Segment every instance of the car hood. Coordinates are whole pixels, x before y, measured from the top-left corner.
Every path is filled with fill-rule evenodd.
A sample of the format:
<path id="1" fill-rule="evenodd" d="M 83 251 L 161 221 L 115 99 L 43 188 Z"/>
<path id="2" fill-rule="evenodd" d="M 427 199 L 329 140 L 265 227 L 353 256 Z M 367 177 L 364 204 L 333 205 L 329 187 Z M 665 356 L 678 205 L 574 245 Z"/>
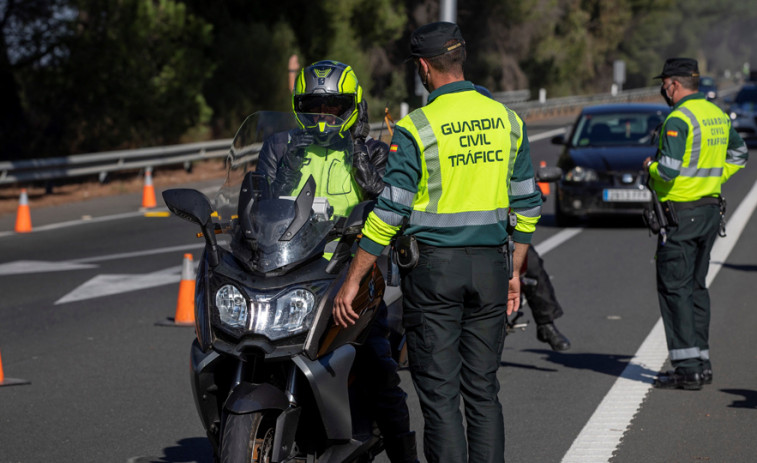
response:
<path id="1" fill-rule="evenodd" d="M 643 161 L 648 157 L 654 157 L 657 150 L 657 146 L 627 146 L 623 147 L 613 147 L 577 148 L 569 149 L 569 155 L 571 160 L 574 165 L 593 169 L 597 171 L 636 171 L 641 170 Z"/>

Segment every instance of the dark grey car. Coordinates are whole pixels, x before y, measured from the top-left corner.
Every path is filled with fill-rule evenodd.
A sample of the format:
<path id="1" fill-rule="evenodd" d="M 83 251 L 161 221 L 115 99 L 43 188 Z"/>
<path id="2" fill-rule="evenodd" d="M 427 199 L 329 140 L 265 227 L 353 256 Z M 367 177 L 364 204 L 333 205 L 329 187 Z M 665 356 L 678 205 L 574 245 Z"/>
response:
<path id="1" fill-rule="evenodd" d="M 561 135 L 553 138 L 551 143 L 565 145 L 556 165 L 563 170 L 563 175 L 556 185 L 555 219 L 558 226 L 573 225 L 581 217 L 620 214 L 639 214 L 651 197 L 642 167 L 643 160 L 649 156 L 654 157 L 657 150 L 657 131 L 670 111 L 668 106 L 660 104 L 623 103 L 585 107 L 577 118 L 567 138 Z"/>

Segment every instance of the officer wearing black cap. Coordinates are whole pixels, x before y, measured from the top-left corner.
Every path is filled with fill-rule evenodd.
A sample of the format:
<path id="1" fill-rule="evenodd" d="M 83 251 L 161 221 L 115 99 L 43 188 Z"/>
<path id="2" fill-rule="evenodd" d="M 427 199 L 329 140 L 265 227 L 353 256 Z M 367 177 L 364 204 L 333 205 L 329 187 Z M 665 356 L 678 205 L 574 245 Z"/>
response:
<path id="1" fill-rule="evenodd" d="M 697 390 L 712 382 L 713 372 L 710 359 L 709 338 L 710 303 L 706 280 L 711 249 L 721 226 L 720 196 L 722 183 L 747 163 L 748 151 L 742 139 L 732 127 L 730 118 L 698 92 L 699 72 L 697 60 L 689 58 L 671 58 L 665 62 L 662 73 L 654 78 L 662 79 L 661 95 L 673 109 L 664 122 L 660 134 L 659 148 L 655 159 L 647 158 L 643 165 L 649 174 L 651 187 L 662 204 L 668 224 L 666 234 L 660 234 L 657 245 L 656 260 L 658 298 L 673 370 L 659 374 L 654 384 L 655 388 Z"/>
<path id="2" fill-rule="evenodd" d="M 464 78 L 465 42 L 456 23 L 438 22 L 422 26 L 411 34 L 410 50 L 420 78 L 430 92 L 427 105 L 414 111 L 397 123 L 390 149 L 384 190 L 366 221 L 358 251 L 334 303 L 334 319 L 340 326 L 352 325 L 357 317 L 351 306 L 361 280 L 383 249 L 400 233 L 395 242 L 402 263 L 403 321 L 407 336 L 409 365 L 424 417 L 424 452 L 427 462 L 477 462 L 500 463 L 504 462 L 504 421 L 498 397 L 499 385 L 497 377 L 504 340 L 506 315 L 518 309 L 520 294 L 519 272 L 541 211 L 541 194 L 536 186 L 524 122 L 514 111 L 476 91 L 475 86 Z M 460 412 L 461 396 L 465 406 L 467 433 Z M 508 291 L 503 291 L 503 281 L 509 281 Z"/>

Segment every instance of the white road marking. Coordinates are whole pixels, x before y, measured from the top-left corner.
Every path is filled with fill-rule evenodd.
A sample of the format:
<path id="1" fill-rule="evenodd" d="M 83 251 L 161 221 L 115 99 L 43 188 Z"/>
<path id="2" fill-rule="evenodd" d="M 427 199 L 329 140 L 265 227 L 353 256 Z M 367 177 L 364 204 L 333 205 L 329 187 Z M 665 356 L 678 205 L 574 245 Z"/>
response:
<path id="1" fill-rule="evenodd" d="M 633 358 L 604 398 L 562 459 L 562 463 L 604 463 L 609 461 L 629 427 L 633 418 L 638 411 L 653 382 L 653 378 L 643 372 L 648 371 L 659 372 L 668 356 L 662 320 L 659 319 Z M 732 250 L 757 206 L 757 182 L 752 188 L 728 221 L 727 237 L 717 239 L 713 248 L 706 283 L 708 287 L 713 281 Z"/>
<path id="2" fill-rule="evenodd" d="M 55 305 L 70 302 L 83 300 L 160 286 L 168 284 L 177 283 L 181 282 L 181 276 L 182 266 L 180 265 L 146 274 L 136 275 L 123 274 L 99 275 L 89 280 L 55 302 Z"/>
<path id="3" fill-rule="evenodd" d="M 554 129 L 550 131 L 544 132 L 534 135 L 528 135 L 529 142 L 538 141 L 547 138 L 553 137 L 553 136 L 565 133 L 568 130 L 565 128 L 557 128 L 559 129 Z"/>
<path id="4" fill-rule="evenodd" d="M 75 270 L 92 268 L 98 266 L 81 263 L 77 263 L 72 261 L 68 262 L 53 262 L 30 260 L 17 261 L 0 264 L 0 275 L 10 275 L 49 272 Z"/>

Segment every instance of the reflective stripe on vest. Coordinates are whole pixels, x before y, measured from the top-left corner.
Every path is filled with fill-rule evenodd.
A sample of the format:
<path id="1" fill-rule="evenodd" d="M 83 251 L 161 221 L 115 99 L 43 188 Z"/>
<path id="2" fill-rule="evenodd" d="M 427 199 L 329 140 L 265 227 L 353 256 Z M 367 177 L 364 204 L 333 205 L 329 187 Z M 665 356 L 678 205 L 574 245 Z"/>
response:
<path id="1" fill-rule="evenodd" d="M 440 95 L 431 105 L 415 111 L 398 123 L 412 135 L 421 151 L 421 177 L 411 205 L 407 203 L 407 191 L 384 190 L 394 202 L 413 206 L 409 226 L 441 228 L 488 225 L 505 222 L 509 208 L 510 181 L 517 153 L 523 138 L 522 123 L 516 114 L 495 101 L 485 97 L 478 99 L 469 92 Z M 521 192 L 535 189 L 535 182 L 519 182 L 515 187 Z M 396 221 L 388 221 L 381 217 L 387 224 L 396 225 Z"/>

